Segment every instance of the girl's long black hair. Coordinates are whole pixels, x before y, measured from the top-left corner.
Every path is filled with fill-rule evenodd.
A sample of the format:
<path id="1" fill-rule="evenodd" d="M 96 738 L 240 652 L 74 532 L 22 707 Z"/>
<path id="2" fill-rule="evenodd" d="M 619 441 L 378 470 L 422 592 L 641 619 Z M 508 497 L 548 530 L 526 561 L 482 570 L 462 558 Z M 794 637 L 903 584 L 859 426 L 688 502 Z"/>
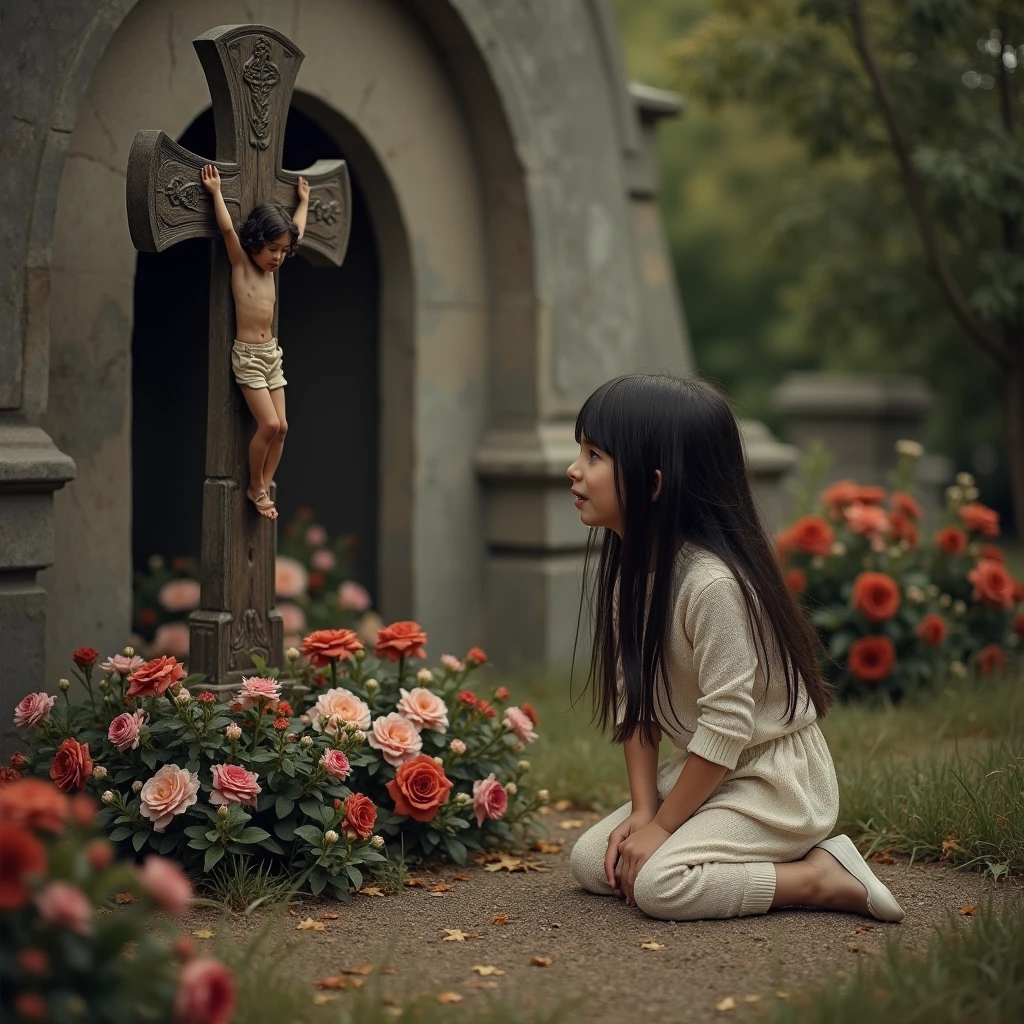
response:
<path id="1" fill-rule="evenodd" d="M 575 435 L 613 458 L 623 537 L 604 529 L 596 577 L 589 572 L 596 529 L 588 541 L 585 578 L 593 584 L 594 636 L 588 685 L 593 683 L 595 715 L 603 729 L 612 726 L 614 741 L 622 743 L 639 731 L 646 744 L 654 741 L 656 689 L 661 685 L 669 708 L 665 643 L 675 600 L 671 581 L 680 544 L 689 542 L 720 557 L 739 582 L 759 646 L 767 684 L 771 686 L 768 651 L 776 651 L 785 673 L 787 722 L 797 714 L 800 680 L 819 717 L 825 714 L 834 697 L 818 666 L 818 637 L 785 585 L 782 571 L 760 521 L 748 481 L 738 423 L 726 398 L 713 386 L 697 379 L 652 375 L 628 375 L 603 384 L 585 401 L 575 423 Z M 661 492 L 654 501 L 655 470 L 661 470 Z M 621 665 L 623 696 L 618 696 L 617 669 Z M 622 718 L 615 724 L 619 699 L 624 703 Z"/>

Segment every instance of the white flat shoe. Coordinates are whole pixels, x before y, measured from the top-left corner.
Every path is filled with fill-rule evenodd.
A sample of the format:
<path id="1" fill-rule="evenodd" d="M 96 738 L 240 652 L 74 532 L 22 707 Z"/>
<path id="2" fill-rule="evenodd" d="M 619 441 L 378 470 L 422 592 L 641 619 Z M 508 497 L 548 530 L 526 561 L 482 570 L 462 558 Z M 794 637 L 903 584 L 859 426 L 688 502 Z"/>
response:
<path id="1" fill-rule="evenodd" d="M 816 848 L 820 848 L 829 853 L 850 873 L 863 884 L 867 892 L 867 903 L 870 913 L 877 919 L 888 922 L 898 922 L 904 918 L 905 912 L 888 889 L 874 874 L 849 837 L 845 835 L 839 835 L 816 844 Z"/>

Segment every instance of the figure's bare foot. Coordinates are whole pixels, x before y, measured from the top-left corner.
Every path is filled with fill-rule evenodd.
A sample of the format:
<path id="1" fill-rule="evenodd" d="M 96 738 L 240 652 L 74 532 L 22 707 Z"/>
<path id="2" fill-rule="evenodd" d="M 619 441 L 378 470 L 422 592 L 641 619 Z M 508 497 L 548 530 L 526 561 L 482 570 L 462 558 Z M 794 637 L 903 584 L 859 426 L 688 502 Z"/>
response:
<path id="1" fill-rule="evenodd" d="M 274 502 L 271 500 L 267 491 L 250 487 L 246 493 L 249 500 L 253 502 L 260 514 L 271 521 L 279 517 Z"/>

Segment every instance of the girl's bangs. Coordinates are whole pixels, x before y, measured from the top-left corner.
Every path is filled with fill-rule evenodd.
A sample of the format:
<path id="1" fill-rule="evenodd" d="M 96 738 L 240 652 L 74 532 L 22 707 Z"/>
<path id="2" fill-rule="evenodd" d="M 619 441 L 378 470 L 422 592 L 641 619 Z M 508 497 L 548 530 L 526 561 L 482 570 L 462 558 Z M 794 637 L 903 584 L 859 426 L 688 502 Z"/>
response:
<path id="1" fill-rule="evenodd" d="M 580 444 L 582 438 L 586 438 L 589 443 L 614 457 L 614 446 L 611 440 L 613 433 L 609 423 L 612 402 L 608 402 L 610 386 L 614 381 L 600 387 L 585 401 L 578 414 L 575 424 L 575 441 Z"/>

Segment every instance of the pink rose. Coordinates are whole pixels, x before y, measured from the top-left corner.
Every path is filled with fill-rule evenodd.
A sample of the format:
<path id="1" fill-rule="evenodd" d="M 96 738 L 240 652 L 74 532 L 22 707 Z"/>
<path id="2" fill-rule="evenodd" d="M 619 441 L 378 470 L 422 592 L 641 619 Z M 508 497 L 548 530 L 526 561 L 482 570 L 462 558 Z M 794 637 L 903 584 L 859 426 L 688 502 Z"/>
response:
<path id="1" fill-rule="evenodd" d="M 129 656 L 121 654 L 117 654 L 110 657 L 98 666 L 104 671 L 110 673 L 115 673 L 123 678 L 127 678 L 131 673 L 135 669 L 144 663 L 144 659 L 139 656 Z"/>
<path id="2" fill-rule="evenodd" d="M 169 622 L 161 625 L 156 630 L 152 646 L 153 652 L 157 654 L 169 655 L 183 660 L 188 658 L 190 646 L 190 630 L 187 622 Z"/>
<path id="3" fill-rule="evenodd" d="M 44 922 L 62 927 L 82 935 L 92 934 L 94 909 L 84 892 L 78 887 L 62 881 L 52 881 L 37 894 L 35 902 L 41 918 Z"/>
<path id="4" fill-rule="evenodd" d="M 533 722 L 527 714 L 517 707 L 513 706 L 505 710 L 503 719 L 505 728 L 512 732 L 524 743 L 531 743 L 537 739 L 537 734 L 533 729 Z"/>
<path id="5" fill-rule="evenodd" d="M 843 514 L 849 527 L 853 532 L 863 534 L 870 539 L 881 539 L 881 535 L 889 530 L 889 518 L 885 511 L 874 505 L 867 505 L 856 502 L 843 510 Z"/>
<path id="6" fill-rule="evenodd" d="M 192 894 L 191 883 L 178 866 L 166 858 L 150 854 L 145 860 L 141 868 L 137 868 L 137 875 L 142 886 L 151 897 L 165 910 L 173 916 L 181 916 L 188 909 Z"/>
<path id="7" fill-rule="evenodd" d="M 209 800 L 212 805 L 226 805 L 232 803 L 255 806 L 261 789 L 258 783 L 258 775 L 237 765 L 214 765 L 211 769 L 213 780 L 213 788 Z"/>
<path id="8" fill-rule="evenodd" d="M 275 592 L 277 597 L 288 599 L 295 599 L 301 597 L 307 592 L 308 584 L 308 573 L 305 567 L 297 560 L 283 555 L 277 555 L 275 565 Z"/>
<path id="9" fill-rule="evenodd" d="M 507 808 L 507 794 L 502 784 L 495 779 L 495 775 L 491 772 L 486 779 L 476 780 L 473 785 L 473 800 L 478 826 L 481 827 L 485 819 L 497 820 L 503 816 Z"/>
<path id="10" fill-rule="evenodd" d="M 441 733 L 448 729 L 448 713 L 446 704 L 438 695 L 423 687 L 416 687 L 410 691 L 400 688 L 401 698 L 397 705 L 397 710 L 420 729 L 425 728 Z"/>
<path id="11" fill-rule="evenodd" d="M 451 740 L 450 747 L 451 752 L 457 755 L 465 754 L 467 748 L 465 742 L 457 737 L 456 739 Z"/>
<path id="12" fill-rule="evenodd" d="M 321 732 L 321 718 L 331 720 L 335 715 L 340 722 L 348 723 L 365 732 L 370 729 L 371 715 L 369 706 L 352 692 L 344 688 L 339 687 L 328 690 L 321 694 L 309 713 L 313 730 L 317 732 Z M 329 722 L 323 731 L 332 734 L 337 732 L 338 724 Z"/>
<path id="13" fill-rule="evenodd" d="M 172 656 L 160 656 L 147 661 L 132 672 L 128 696 L 154 697 L 163 695 L 166 691 L 186 677 L 186 669 Z"/>
<path id="14" fill-rule="evenodd" d="M 26 728 L 34 726 L 46 718 L 57 700 L 44 692 L 27 694 L 15 708 L 14 725 L 19 728 Z"/>
<path id="15" fill-rule="evenodd" d="M 322 572 L 328 572 L 335 568 L 337 561 L 336 557 L 333 552 L 328 549 L 323 548 L 313 552 L 311 559 L 311 563 L 314 568 Z"/>
<path id="16" fill-rule="evenodd" d="M 247 710 L 261 706 L 276 710 L 280 702 L 280 684 L 276 681 L 268 678 L 254 677 L 242 678 L 241 688 L 230 704 L 231 710 L 242 711 Z"/>
<path id="17" fill-rule="evenodd" d="M 305 530 L 305 539 L 308 544 L 313 547 L 320 547 L 326 543 L 328 539 L 327 532 L 324 527 L 318 524 L 312 524 Z"/>
<path id="18" fill-rule="evenodd" d="M 443 654 L 440 659 L 442 665 L 451 673 L 458 673 L 464 670 L 465 666 L 461 660 L 450 654 Z"/>
<path id="19" fill-rule="evenodd" d="M 138 710 L 133 713 L 125 712 L 117 716 L 110 724 L 108 731 L 108 740 L 121 752 L 138 748 L 140 741 L 140 729 L 146 722 L 148 716 L 144 711 Z"/>
<path id="20" fill-rule="evenodd" d="M 347 778 L 351 771 L 350 763 L 347 757 L 341 750 L 329 749 L 321 756 L 320 763 L 328 774 L 342 781 Z"/>
<path id="21" fill-rule="evenodd" d="M 381 751 L 385 761 L 396 767 L 417 756 L 422 748 L 422 742 L 417 728 L 410 720 L 395 712 L 379 717 L 374 721 L 368 737 L 369 745 Z"/>
<path id="22" fill-rule="evenodd" d="M 213 958 L 199 957 L 191 960 L 182 967 L 174 1003 L 174 1017 L 176 1024 L 229 1024 L 234 1014 L 236 1003 L 236 985 L 234 977 L 228 968 Z"/>
<path id="23" fill-rule="evenodd" d="M 199 606 L 201 591 L 199 582 L 193 579 L 187 578 L 168 581 L 158 592 L 158 600 L 164 609 L 171 612 L 189 611 Z"/>
<path id="24" fill-rule="evenodd" d="M 163 832 L 174 816 L 182 813 L 197 802 L 200 783 L 198 774 L 189 772 L 173 764 L 163 765 L 144 785 L 140 793 L 141 805 L 139 814 L 151 820 L 155 831 Z"/>
<path id="25" fill-rule="evenodd" d="M 276 607 L 282 618 L 282 628 L 286 634 L 302 634 L 306 632 L 308 625 L 306 614 L 300 606 L 292 602 L 279 602 Z M 299 646 L 297 643 L 285 646 Z"/>
<path id="26" fill-rule="evenodd" d="M 370 594 L 363 586 L 353 580 L 347 580 L 340 585 L 338 592 L 339 604 L 342 609 L 358 612 L 365 611 L 370 608 L 372 601 Z"/>

